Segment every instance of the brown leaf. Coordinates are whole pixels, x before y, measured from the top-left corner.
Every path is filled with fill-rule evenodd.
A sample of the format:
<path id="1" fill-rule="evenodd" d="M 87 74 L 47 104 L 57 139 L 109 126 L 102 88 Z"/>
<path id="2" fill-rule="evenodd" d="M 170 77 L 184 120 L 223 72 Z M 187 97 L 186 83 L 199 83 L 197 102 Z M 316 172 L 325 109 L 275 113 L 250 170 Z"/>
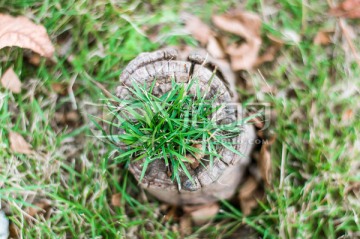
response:
<path id="1" fill-rule="evenodd" d="M 74 110 L 72 110 L 70 111 L 65 114 L 66 122 L 69 124 L 74 124 L 78 123 L 80 119 L 80 115 L 79 115 L 78 111 Z"/>
<path id="2" fill-rule="evenodd" d="M 266 143 L 264 143 L 261 148 L 260 154 L 259 157 L 258 165 L 260 169 L 261 175 L 266 185 L 270 185 L 271 181 L 271 170 L 272 172 L 271 165 L 271 155 L 269 151 L 268 146 Z"/>
<path id="3" fill-rule="evenodd" d="M 177 212 L 177 207 L 175 206 L 171 206 L 166 213 L 164 217 L 164 219 L 165 221 L 174 220 L 178 219 Z"/>
<path id="4" fill-rule="evenodd" d="M 51 206 L 51 201 L 47 199 L 41 199 L 32 206 L 26 209 L 27 214 L 31 217 L 35 217 L 37 215 L 43 215 L 47 218 L 49 217 Z"/>
<path id="5" fill-rule="evenodd" d="M 227 48 L 227 52 L 229 53 L 231 61 L 231 66 L 234 71 L 243 70 L 248 70 L 252 69 L 256 62 L 258 58 L 258 54 L 260 49 L 261 44 L 261 40 L 258 38 L 251 41 L 252 42 L 242 44 L 241 46 L 236 49 L 236 48 L 229 47 Z"/>
<path id="6" fill-rule="evenodd" d="M 348 18 L 357 19 L 355 18 L 360 18 L 360 0 L 346 0 L 342 2 L 342 3 L 335 7 L 331 9 L 330 8 L 330 13 L 335 16 Z"/>
<path id="7" fill-rule="evenodd" d="M 41 62 L 41 56 L 39 54 L 35 53 L 31 54 L 30 54 L 28 58 L 29 63 L 35 66 L 39 66 Z"/>
<path id="8" fill-rule="evenodd" d="M 215 217 L 219 210 L 219 208 L 220 208 L 218 203 L 213 203 L 215 204 L 210 204 L 198 206 L 194 206 L 194 207 L 189 206 L 185 208 L 184 209 L 185 212 L 188 212 L 192 219 L 195 225 L 201 225 L 205 224 L 209 222 Z"/>
<path id="9" fill-rule="evenodd" d="M 39 54 L 46 57 L 52 57 L 54 52 L 54 48 L 47 34 L 46 30 L 42 25 L 38 25 L 34 23 L 25 17 L 21 16 L 17 17 L 13 17 L 9 15 L 0 14 L 0 49 L 6 47 L 17 46 L 22 48 L 26 48 L 30 49 Z"/>
<path id="10" fill-rule="evenodd" d="M 68 111 L 65 111 L 57 112 L 56 111 L 54 117 L 57 124 L 64 125 L 73 126 L 79 124 L 81 118 L 78 111 L 76 110 L 72 110 Z"/>
<path id="11" fill-rule="evenodd" d="M 313 41 L 314 44 L 317 45 L 327 45 L 331 43 L 330 33 L 333 31 L 319 31 L 316 35 Z"/>
<path id="12" fill-rule="evenodd" d="M 221 58 L 225 58 L 225 54 L 224 50 L 221 45 L 221 43 L 217 40 L 215 36 L 210 36 L 212 37 L 209 37 L 207 46 L 207 50 L 212 57 L 220 59 Z"/>
<path id="13" fill-rule="evenodd" d="M 239 197 L 241 209 L 244 215 L 246 216 L 250 214 L 253 208 L 254 210 L 258 204 L 258 200 L 256 192 L 259 185 L 255 178 L 251 176 L 245 181 L 239 192 Z"/>
<path id="14" fill-rule="evenodd" d="M 20 231 L 19 229 L 14 223 L 10 222 L 9 229 L 10 235 L 9 233 L 9 238 L 14 238 L 12 239 L 20 238 Z"/>
<path id="15" fill-rule="evenodd" d="M 186 13 L 184 13 L 183 15 L 182 13 L 182 17 L 185 21 L 185 29 L 198 41 L 203 45 L 207 44 L 209 39 L 213 34 L 209 26 L 204 23 L 197 17 L 193 15 Z"/>
<path id="16" fill-rule="evenodd" d="M 10 67 L 3 75 L 1 78 L 1 83 L 3 87 L 9 90 L 14 93 L 20 93 L 21 91 L 21 82 L 15 72 L 14 72 L 12 67 Z"/>
<path id="17" fill-rule="evenodd" d="M 245 182 L 241 188 L 239 192 L 239 196 L 240 200 L 249 198 L 249 197 L 253 196 L 254 193 L 258 186 L 258 183 L 255 178 L 251 176 Z"/>
<path id="18" fill-rule="evenodd" d="M 256 128 L 261 129 L 264 127 L 264 122 L 265 124 L 264 120 L 263 120 L 258 117 L 253 117 L 255 118 L 251 118 L 249 121 L 249 123 L 253 124 Z"/>
<path id="19" fill-rule="evenodd" d="M 245 42 L 241 44 L 231 44 L 225 47 L 226 52 L 230 57 L 231 63 L 231 67 L 234 71 L 241 70 L 248 70 L 252 69 L 255 64 L 257 60 L 262 41 L 260 37 L 261 24 L 261 20 L 256 14 L 239 10 L 235 10 L 228 13 L 218 16 L 213 16 L 212 19 L 215 26 L 222 30 L 239 36 L 243 38 Z"/>
<path id="20" fill-rule="evenodd" d="M 51 86 L 52 90 L 58 94 L 61 95 L 67 95 L 68 93 L 68 84 L 64 83 L 52 83 Z"/>
<path id="21" fill-rule="evenodd" d="M 229 32 L 242 37 L 247 41 L 252 41 L 253 38 L 260 38 L 261 23 L 262 24 L 261 20 L 259 16 L 253 13 L 240 10 L 234 10 L 227 13 L 219 16 L 213 15 L 212 20 L 216 27 L 224 31 Z"/>
<path id="22" fill-rule="evenodd" d="M 121 206 L 121 202 L 122 194 L 120 193 L 115 193 L 117 194 L 113 194 L 111 198 L 111 204 L 116 207 L 120 207 Z"/>
<path id="23" fill-rule="evenodd" d="M 191 165 L 190 165 L 192 169 L 196 169 L 199 165 L 200 164 L 200 160 L 204 157 L 204 153 L 201 151 L 194 153 L 194 158 L 191 154 L 187 154 L 186 157 L 189 161 Z M 202 150 L 202 145 L 200 144 L 193 144 L 192 147 L 194 147 L 198 149 L 198 150 Z"/>
<path id="24" fill-rule="evenodd" d="M 191 145 L 199 150 L 199 152 L 196 152 L 194 155 L 196 160 L 199 160 L 203 158 L 204 157 L 204 153 L 202 151 L 202 144 L 193 144 L 195 145 Z"/>
<path id="25" fill-rule="evenodd" d="M 16 153 L 29 154 L 33 153 L 33 151 L 31 149 L 31 145 L 25 141 L 25 139 L 19 134 L 15 132 L 10 131 L 9 135 L 10 147 L 12 151 Z"/>
<path id="26" fill-rule="evenodd" d="M 276 39 L 274 40 L 270 38 L 272 41 L 272 45 L 268 48 L 266 50 L 264 54 L 258 57 L 255 63 L 254 62 L 254 66 L 258 66 L 266 62 L 272 62 L 275 58 L 275 57 L 283 45 L 283 42 L 281 42 Z"/>
<path id="27" fill-rule="evenodd" d="M 190 165 L 192 169 L 197 169 L 195 168 L 199 167 L 200 163 L 199 160 L 197 160 L 193 157 L 190 155 L 185 156 L 188 158 L 191 164 Z"/>
<path id="28" fill-rule="evenodd" d="M 191 234 L 192 232 L 192 224 L 191 217 L 189 215 L 185 215 L 180 218 L 180 231 L 182 238 Z"/>
<path id="29" fill-rule="evenodd" d="M 342 115 L 342 121 L 351 121 L 349 120 L 353 119 L 354 115 L 354 113 L 352 109 L 347 109 Z"/>

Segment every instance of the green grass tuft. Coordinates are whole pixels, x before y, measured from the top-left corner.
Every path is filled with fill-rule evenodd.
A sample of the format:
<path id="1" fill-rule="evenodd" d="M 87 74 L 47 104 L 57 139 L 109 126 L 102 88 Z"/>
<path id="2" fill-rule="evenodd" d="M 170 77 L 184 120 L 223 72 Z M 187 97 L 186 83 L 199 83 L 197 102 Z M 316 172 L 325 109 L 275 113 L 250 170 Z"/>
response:
<path id="1" fill-rule="evenodd" d="M 217 95 L 209 97 L 206 93 L 202 92 L 196 79 L 192 79 L 188 84 L 172 82 L 171 90 L 160 96 L 152 93 L 156 80 L 150 86 L 134 83 L 132 87 L 127 87 L 131 96 L 128 100 L 116 98 L 108 100 L 108 107 L 114 119 L 104 123 L 109 124 L 110 132 L 102 137 L 119 149 L 120 153 L 115 159 L 116 162 L 133 162 L 139 160 L 144 160 L 142 173 L 140 179 L 142 180 L 146 172 L 148 164 L 156 160 L 164 160 L 172 180 L 177 180 L 180 188 L 180 179 L 179 172 L 183 171 L 191 181 L 192 177 L 185 164 L 194 163 L 194 159 L 204 166 L 204 160 L 213 165 L 214 157 L 222 157 L 218 153 L 219 147 L 226 147 L 240 154 L 232 145 L 231 139 L 240 134 L 245 120 L 237 120 L 227 123 L 222 123 L 219 114 L 227 105 L 216 103 Z M 197 159 L 199 154 L 204 154 L 206 159 L 201 160 Z M 196 89 L 191 93 L 192 87 Z"/>

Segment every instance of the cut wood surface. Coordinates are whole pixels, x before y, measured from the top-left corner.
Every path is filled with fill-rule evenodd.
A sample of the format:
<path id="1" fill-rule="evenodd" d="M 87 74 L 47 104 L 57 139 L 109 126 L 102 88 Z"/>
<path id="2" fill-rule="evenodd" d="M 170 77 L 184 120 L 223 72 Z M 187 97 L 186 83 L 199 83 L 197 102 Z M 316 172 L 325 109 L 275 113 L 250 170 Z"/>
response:
<path id="1" fill-rule="evenodd" d="M 181 186 L 180 190 L 176 182 L 171 180 L 167 174 L 167 170 L 164 160 L 156 160 L 149 164 L 145 176 L 139 184 L 153 195 L 159 199 L 169 203 L 177 205 L 190 204 L 199 204 L 212 202 L 222 199 L 227 199 L 233 195 L 243 176 L 245 170 L 250 160 L 249 156 L 255 136 L 255 132 L 252 125 L 243 125 L 242 133 L 233 139 L 234 146 L 242 155 L 234 153 L 226 148 L 221 148 L 218 152 L 221 157 L 214 159 L 214 164 L 211 166 L 205 163 L 205 167 L 201 165 L 193 170 L 188 163 L 187 168 L 193 177 L 193 182 L 183 173 L 181 173 Z M 197 52 L 191 53 L 187 59 L 179 59 L 179 55 L 175 49 L 166 49 L 148 53 L 142 53 L 127 65 L 120 78 L 120 85 L 117 89 L 116 95 L 121 99 L 129 97 L 129 92 L 125 87 L 132 87 L 134 83 L 152 82 L 156 79 L 156 83 L 152 93 L 156 95 L 161 95 L 167 92 L 171 89 L 171 81 L 173 78 L 177 82 L 187 83 L 191 77 L 198 80 L 202 93 L 206 92 L 208 97 L 216 97 L 216 103 L 230 103 L 221 114 L 221 123 L 229 123 L 235 121 L 237 112 L 231 105 L 237 97 L 233 88 L 234 84 L 231 79 L 224 79 L 220 70 L 216 71 L 216 75 L 212 77 L 216 66 L 206 54 Z M 130 164 L 129 169 L 138 181 L 141 174 L 143 161 L 141 160 Z M 210 87 L 208 85 L 211 78 Z M 190 89 L 195 91 L 195 87 Z M 202 162 L 209 162 L 205 160 Z"/>

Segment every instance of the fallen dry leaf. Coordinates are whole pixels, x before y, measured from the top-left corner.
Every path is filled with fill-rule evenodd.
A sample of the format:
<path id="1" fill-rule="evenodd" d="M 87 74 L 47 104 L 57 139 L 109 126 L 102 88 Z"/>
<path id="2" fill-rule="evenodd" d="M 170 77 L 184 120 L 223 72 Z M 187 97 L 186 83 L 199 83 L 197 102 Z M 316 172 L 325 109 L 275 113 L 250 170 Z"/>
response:
<path id="1" fill-rule="evenodd" d="M 201 152 L 198 152 L 194 153 L 194 156 L 190 155 L 192 154 L 188 154 L 187 153 L 186 158 L 189 160 L 191 168 L 194 169 L 196 169 L 200 164 L 200 160 L 204 157 L 204 153 L 200 151 Z M 192 146 L 200 150 L 202 149 L 202 145 L 200 144 L 196 144 L 192 145 Z"/>
<path id="2" fill-rule="evenodd" d="M 26 212 L 30 217 L 34 217 L 37 215 L 44 215 L 45 218 L 49 218 L 50 217 L 51 209 L 51 201 L 47 199 L 40 199 L 32 206 L 27 208 L 26 211 Z M 32 219 L 30 218 L 29 218 L 27 219 Z"/>
<path id="3" fill-rule="evenodd" d="M 260 37 L 261 23 L 262 25 L 261 19 L 256 14 L 239 10 L 233 10 L 228 13 L 218 16 L 213 16 L 212 20 L 215 26 L 222 30 L 239 36 L 245 40 L 245 42 L 240 44 L 232 44 L 225 46 L 225 51 L 230 57 L 231 64 L 231 68 L 236 71 L 239 70 L 251 70 L 257 61 L 262 41 Z"/>
<path id="4" fill-rule="evenodd" d="M 225 54 L 223 47 L 221 45 L 220 41 L 217 40 L 215 36 L 210 36 L 212 37 L 209 37 L 207 46 L 206 48 L 210 55 L 215 58 L 220 59 L 225 58 L 226 55 Z"/>
<path id="5" fill-rule="evenodd" d="M 164 220 L 167 221 L 172 220 L 176 220 L 178 219 L 177 212 L 177 207 L 175 206 L 170 206 L 170 209 L 169 207 L 164 217 Z"/>
<path id="6" fill-rule="evenodd" d="M 194 224 L 198 226 L 203 225 L 209 222 L 215 217 L 218 212 L 220 208 L 218 203 L 214 203 L 212 204 L 201 205 L 193 206 L 184 206 L 183 209 L 185 213 L 190 215 Z"/>
<path id="7" fill-rule="evenodd" d="M 29 154 L 33 153 L 33 151 L 31 149 L 31 145 L 27 142 L 25 140 L 21 135 L 15 132 L 10 131 L 9 135 L 10 147 L 12 151 L 16 153 Z"/>
<path id="8" fill-rule="evenodd" d="M 202 145 L 200 144 L 193 144 L 195 145 L 191 145 L 200 151 L 198 153 L 197 151 L 194 155 L 195 157 L 195 159 L 199 160 L 204 157 L 204 153 L 200 150 L 202 150 Z"/>
<path id="9" fill-rule="evenodd" d="M 185 29 L 198 41 L 203 45 L 207 44 L 209 39 L 213 34 L 209 26 L 204 23 L 197 17 L 193 15 L 187 13 L 183 13 L 182 16 L 185 22 Z"/>
<path id="10" fill-rule="evenodd" d="M 258 186 L 258 184 L 257 180 L 253 177 L 252 176 L 248 178 L 241 188 L 239 192 L 239 195 L 240 199 L 245 199 L 250 197 L 254 195 L 254 193 Z"/>
<path id="11" fill-rule="evenodd" d="M 55 118 L 56 123 L 57 123 L 61 125 L 66 125 L 71 126 L 78 125 L 80 122 L 81 118 L 79 113 L 77 110 L 73 110 L 65 111 L 68 109 L 66 109 L 60 112 L 55 112 L 54 118 Z"/>
<path id="12" fill-rule="evenodd" d="M 52 83 L 51 86 L 52 90 L 58 94 L 63 96 L 68 94 L 68 84 L 66 83 Z"/>
<path id="13" fill-rule="evenodd" d="M 272 170 L 271 163 L 271 156 L 270 152 L 268 148 L 268 144 L 264 143 L 261 148 L 260 153 L 258 160 L 258 166 L 259 166 L 262 178 L 264 181 L 266 185 L 270 185 L 271 181 Z"/>
<path id="14" fill-rule="evenodd" d="M 258 200 L 256 191 L 257 191 L 259 185 L 255 178 L 251 176 L 245 181 L 239 192 L 239 197 L 241 209 L 244 215 L 246 216 L 250 214 L 253 208 L 254 210 L 258 204 Z"/>
<path id="15" fill-rule="evenodd" d="M 230 55 L 231 65 L 231 66 L 234 71 L 243 70 L 249 70 L 253 68 L 253 67 L 256 63 L 260 49 L 261 45 L 261 39 L 259 38 L 254 38 L 253 40 L 247 43 L 243 43 L 242 45 L 238 46 L 231 45 L 227 48 L 226 52 Z"/>
<path id="16" fill-rule="evenodd" d="M 283 45 L 284 43 L 281 41 L 275 38 L 268 38 L 270 39 L 272 43 L 270 47 L 268 47 L 262 55 L 258 57 L 255 63 L 254 62 L 254 66 L 258 66 L 266 62 L 272 62 L 275 58 L 277 54 Z"/>
<path id="17" fill-rule="evenodd" d="M 1 78 L 1 83 L 3 87 L 9 90 L 14 93 L 20 93 L 21 91 L 21 82 L 18 77 L 14 71 L 12 67 L 10 67 L 3 75 Z"/>
<path id="18" fill-rule="evenodd" d="M 39 66 L 41 62 L 41 56 L 39 54 L 35 53 L 31 54 L 30 54 L 28 58 L 29 63 L 35 66 Z"/>
<path id="19" fill-rule="evenodd" d="M 265 122 L 264 123 L 264 119 L 261 118 L 261 116 L 257 117 L 254 117 L 249 120 L 249 123 L 253 124 L 257 129 L 261 129 L 264 128 Z"/>
<path id="20" fill-rule="evenodd" d="M 120 207 L 121 205 L 121 200 L 122 196 L 121 193 L 115 193 L 117 194 L 113 194 L 111 198 L 111 204 L 116 207 Z"/>
<path id="21" fill-rule="evenodd" d="M 353 19 L 360 18 L 360 0 L 346 0 L 342 2 L 342 3 L 335 7 L 331 9 L 330 8 L 330 13 L 335 16 L 349 18 Z"/>
<path id="22" fill-rule="evenodd" d="M 244 11 L 237 9 L 222 15 L 216 15 L 211 18 L 215 26 L 222 31 L 237 35 L 242 38 L 236 43 L 228 43 L 232 41 L 226 34 L 216 33 L 212 30 L 198 18 L 186 13 L 184 17 L 186 24 L 186 28 L 193 36 L 196 39 L 205 47 L 210 56 L 218 60 L 224 59 L 230 58 L 231 71 L 246 70 L 250 70 L 265 62 L 273 61 L 277 52 L 283 44 L 283 42 L 274 42 L 272 46 L 268 48 L 262 56 L 258 57 L 262 42 L 260 35 L 262 22 L 259 16 L 254 13 Z M 241 40 L 245 40 L 245 42 L 238 43 Z"/>
<path id="23" fill-rule="evenodd" d="M 65 118 L 67 123 L 74 124 L 78 123 L 79 119 L 80 121 L 80 116 L 78 112 L 79 111 L 73 110 L 70 111 L 65 114 Z"/>
<path id="24" fill-rule="evenodd" d="M 238 10 L 234 10 L 222 15 L 218 16 L 212 16 L 212 20 L 216 27 L 224 31 L 229 32 L 242 37 L 247 41 L 252 41 L 252 38 L 258 38 L 260 35 L 261 25 L 262 23 L 260 17 L 254 13 L 243 11 L 239 9 Z"/>
<path id="25" fill-rule="evenodd" d="M 333 31 L 319 31 L 316 35 L 313 41 L 314 44 L 317 45 L 327 45 L 331 43 L 330 33 Z"/>
<path id="26" fill-rule="evenodd" d="M 42 25 L 38 25 L 34 23 L 27 18 L 22 16 L 17 17 L 9 16 L 11 15 L 0 14 L 0 48 L 15 46 L 23 48 L 27 48 L 43 56 L 48 57 L 52 57 L 54 52 L 54 48 L 45 29 Z"/>
<path id="27" fill-rule="evenodd" d="M 9 229 L 9 238 L 15 239 L 20 238 L 20 231 L 19 229 L 14 223 L 10 222 Z"/>
<path id="28" fill-rule="evenodd" d="M 192 224 L 191 217 L 189 215 L 185 215 L 180 218 L 179 226 L 180 224 L 180 231 L 182 238 L 191 234 L 192 232 Z"/>
<path id="29" fill-rule="evenodd" d="M 347 109 L 342 115 L 342 121 L 351 121 L 349 120 L 353 119 L 354 115 L 354 113 L 352 109 Z"/>

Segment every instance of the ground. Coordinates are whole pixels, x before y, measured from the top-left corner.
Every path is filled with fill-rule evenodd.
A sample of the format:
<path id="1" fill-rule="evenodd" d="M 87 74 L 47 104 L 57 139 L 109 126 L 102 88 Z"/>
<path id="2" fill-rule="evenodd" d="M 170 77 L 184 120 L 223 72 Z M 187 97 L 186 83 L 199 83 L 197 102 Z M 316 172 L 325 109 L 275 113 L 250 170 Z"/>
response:
<path id="1" fill-rule="evenodd" d="M 89 115 L 97 115 L 102 109 L 102 92 L 96 82 L 106 87 L 109 92 L 114 92 L 122 69 L 127 63 L 141 52 L 154 50 L 165 45 L 176 45 L 182 43 L 197 45 L 196 41 L 183 30 L 179 13 L 184 11 L 191 12 L 209 23 L 211 15 L 221 13 L 238 6 L 238 1 L 151 1 L 147 3 L 135 2 L 58 0 L 51 1 L 21 0 L 10 1 L 0 0 L 0 11 L 16 15 L 24 15 L 44 25 L 56 46 L 71 39 L 70 48 L 63 54 L 57 53 L 54 62 L 49 62 L 44 59 L 37 65 L 29 63 L 29 52 L 13 48 L 1 51 L 0 66 L 1 75 L 11 65 L 25 85 L 20 95 L 0 89 L 0 193 L 1 203 L 9 218 L 24 238 L 149 238 L 180 238 L 178 221 L 163 217 L 162 204 L 142 191 L 128 172 L 111 161 L 113 150 L 95 137 Z M 227 201 L 221 202 L 221 210 L 212 224 L 200 227 L 193 226 L 191 238 L 224 238 L 240 232 L 246 225 L 262 238 L 360 238 L 360 212 L 359 193 L 355 186 L 360 181 L 359 156 L 360 69 L 354 58 L 354 53 L 339 24 L 339 20 L 328 14 L 329 4 L 326 0 L 310 4 L 306 1 L 294 0 L 269 1 L 249 0 L 241 7 L 259 14 L 263 20 L 262 36 L 273 35 L 286 41 L 275 61 L 268 63 L 253 71 L 244 73 L 244 78 L 253 85 L 253 92 L 240 91 L 246 101 L 256 100 L 270 103 L 276 118 L 271 127 L 278 137 L 272 147 L 273 183 L 267 190 L 266 198 L 250 216 L 244 216 L 238 206 Z M 16 154 L 9 150 L 9 131 L 20 133 L 31 144 L 36 153 L 32 155 Z M 51 206 L 51 216 L 37 215 L 35 220 L 29 220 L 26 215 L 31 204 L 46 199 Z M 332 43 L 324 46 L 314 45 L 313 40 L 318 31 L 324 29 L 333 30 Z M 56 85 L 70 85 L 73 94 L 62 94 Z M 120 207 L 111 205 L 111 197 L 117 193 L 121 193 Z M 62 113 L 74 109 L 73 118 L 62 119 Z M 264 93 L 263 88 L 267 84 L 275 89 L 275 93 Z M 155 33 L 156 41 L 150 40 L 144 33 Z M 355 20 L 346 20 L 351 27 L 359 23 Z M 358 39 L 352 39 L 355 48 L 360 49 Z"/>

